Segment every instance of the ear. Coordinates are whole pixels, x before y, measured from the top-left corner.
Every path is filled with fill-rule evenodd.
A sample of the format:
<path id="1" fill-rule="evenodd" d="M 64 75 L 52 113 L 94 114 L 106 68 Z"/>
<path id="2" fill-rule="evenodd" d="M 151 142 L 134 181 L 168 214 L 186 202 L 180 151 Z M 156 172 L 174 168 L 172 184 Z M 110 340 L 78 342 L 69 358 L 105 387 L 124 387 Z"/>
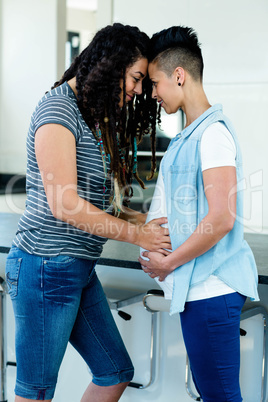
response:
<path id="1" fill-rule="evenodd" d="M 182 86 L 184 84 L 185 80 L 185 70 L 181 67 L 177 67 L 174 71 L 174 73 L 173 73 L 176 80 L 177 85 Z"/>

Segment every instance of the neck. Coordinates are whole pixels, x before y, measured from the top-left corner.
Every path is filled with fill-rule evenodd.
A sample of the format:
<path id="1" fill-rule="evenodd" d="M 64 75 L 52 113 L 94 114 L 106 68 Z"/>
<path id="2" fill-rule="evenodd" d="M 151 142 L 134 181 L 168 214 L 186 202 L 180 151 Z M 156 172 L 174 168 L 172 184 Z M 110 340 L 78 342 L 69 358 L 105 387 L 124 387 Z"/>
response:
<path id="1" fill-rule="evenodd" d="M 77 95 L 76 82 L 76 77 L 74 77 L 68 81 L 67 82 L 69 86 L 70 86 L 74 93 L 77 98 L 78 93 Z"/>
<path id="2" fill-rule="evenodd" d="M 189 126 L 189 125 L 205 112 L 205 111 L 211 107 L 211 106 L 204 91 L 202 86 L 199 86 L 194 88 L 186 95 L 184 105 L 182 109 L 186 116 L 186 123 L 185 127 Z"/>

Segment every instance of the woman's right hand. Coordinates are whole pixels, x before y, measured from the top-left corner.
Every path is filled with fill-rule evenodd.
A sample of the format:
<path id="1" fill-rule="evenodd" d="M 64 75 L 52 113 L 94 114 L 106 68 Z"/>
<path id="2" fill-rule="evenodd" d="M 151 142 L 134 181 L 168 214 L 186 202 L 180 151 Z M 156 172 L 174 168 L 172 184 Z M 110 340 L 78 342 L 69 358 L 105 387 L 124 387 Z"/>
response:
<path id="1" fill-rule="evenodd" d="M 146 224 L 137 226 L 139 231 L 138 234 L 137 244 L 143 248 L 149 251 L 157 251 L 163 253 L 163 249 L 171 250 L 171 243 L 168 229 L 160 226 L 167 223 L 167 218 L 163 217 L 154 219 Z"/>

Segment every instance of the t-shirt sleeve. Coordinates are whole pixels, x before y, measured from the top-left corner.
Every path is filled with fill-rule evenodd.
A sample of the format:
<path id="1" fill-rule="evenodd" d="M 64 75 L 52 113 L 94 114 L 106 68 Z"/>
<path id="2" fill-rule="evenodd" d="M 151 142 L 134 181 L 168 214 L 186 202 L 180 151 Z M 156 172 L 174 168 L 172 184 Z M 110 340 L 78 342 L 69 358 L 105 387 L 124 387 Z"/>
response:
<path id="1" fill-rule="evenodd" d="M 202 171 L 212 168 L 227 166 L 236 166 L 236 146 L 233 138 L 231 134 L 227 128 L 221 123 L 217 122 L 210 125 L 204 132 L 201 139 L 201 159 Z"/>
<path id="2" fill-rule="evenodd" d="M 34 117 L 35 133 L 42 125 L 49 124 L 59 124 L 65 127 L 72 132 L 77 140 L 78 135 L 77 118 L 77 113 L 74 107 L 68 98 L 64 96 L 59 95 L 57 96 L 50 96 L 43 100 L 38 106 L 35 112 Z"/>

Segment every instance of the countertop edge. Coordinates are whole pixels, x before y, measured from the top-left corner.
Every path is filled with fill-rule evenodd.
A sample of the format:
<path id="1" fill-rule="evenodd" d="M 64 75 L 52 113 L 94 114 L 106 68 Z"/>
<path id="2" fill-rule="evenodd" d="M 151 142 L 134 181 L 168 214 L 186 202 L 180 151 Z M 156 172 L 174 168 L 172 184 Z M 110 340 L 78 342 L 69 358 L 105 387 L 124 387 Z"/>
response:
<path id="1" fill-rule="evenodd" d="M 108 266 L 120 268 L 132 269 L 141 270 L 141 268 L 140 263 L 135 261 L 125 260 L 114 259 L 110 258 L 100 257 L 98 261 L 97 265 Z M 268 276 L 262 275 L 258 275 L 258 283 L 268 285 Z M 0 247 L 0 253 L 3 254 L 8 254 L 8 253 L 10 249 L 9 247 Z"/>

